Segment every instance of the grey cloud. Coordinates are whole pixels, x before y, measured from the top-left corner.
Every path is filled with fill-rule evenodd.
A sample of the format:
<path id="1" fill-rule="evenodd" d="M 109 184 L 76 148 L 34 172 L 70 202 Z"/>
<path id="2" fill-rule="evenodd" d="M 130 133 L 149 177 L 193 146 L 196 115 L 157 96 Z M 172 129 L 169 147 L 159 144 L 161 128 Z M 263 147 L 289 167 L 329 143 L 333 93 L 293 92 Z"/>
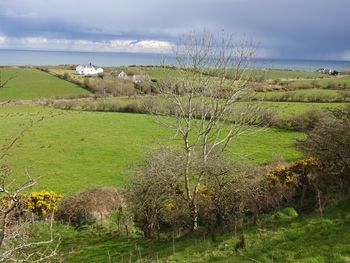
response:
<path id="1" fill-rule="evenodd" d="M 170 41 L 174 41 L 179 35 L 194 29 L 200 30 L 205 28 L 211 31 L 218 31 L 222 29 L 238 36 L 246 35 L 260 43 L 261 49 L 268 50 L 273 57 L 308 58 L 340 58 L 350 50 L 350 35 L 348 29 L 350 18 L 347 13 L 350 8 L 350 1 L 346 0 L 323 1 L 309 0 L 175 0 L 139 0 L 127 1 L 101 0 L 97 2 L 93 0 L 13 0 L 0 3 L 0 35 L 16 37 L 24 37 L 37 36 L 68 39 L 84 39 L 92 41 L 106 41 L 118 39 L 145 40 L 149 39 Z"/>

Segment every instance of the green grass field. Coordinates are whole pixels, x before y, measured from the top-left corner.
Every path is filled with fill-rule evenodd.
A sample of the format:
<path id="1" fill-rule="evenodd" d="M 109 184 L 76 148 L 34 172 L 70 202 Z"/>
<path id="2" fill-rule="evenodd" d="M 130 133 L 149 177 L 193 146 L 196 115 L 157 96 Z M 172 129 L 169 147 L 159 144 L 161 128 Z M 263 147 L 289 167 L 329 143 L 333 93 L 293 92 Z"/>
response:
<path id="1" fill-rule="evenodd" d="M 24 99 L 28 99 L 47 98 L 57 96 L 69 96 L 83 94 L 89 94 L 89 92 L 76 85 L 58 78 L 47 73 L 36 69 L 30 68 L 0 68 L 2 76 L 2 81 L 4 81 L 10 77 L 15 76 L 15 78 L 9 82 L 7 87 L 3 88 L 0 93 L 0 101 L 7 100 Z"/>
<path id="2" fill-rule="evenodd" d="M 5 128 L 0 135 L 2 144 L 24 128 L 29 119 L 37 119 L 44 115 L 44 120 L 34 125 L 32 129 L 25 134 L 8 158 L 8 162 L 13 165 L 16 178 L 20 178 L 26 166 L 33 176 L 44 176 L 35 189 L 50 189 L 64 194 L 78 191 L 96 185 L 103 185 L 120 186 L 127 177 L 129 166 L 135 163 L 140 163 L 145 152 L 157 145 L 180 145 L 177 141 L 172 139 L 173 134 L 170 130 L 155 123 L 151 116 L 139 114 L 86 112 L 57 110 L 42 106 L 21 105 L 1 107 L 0 121 Z M 287 160 L 293 160 L 298 158 L 302 155 L 294 149 L 293 145 L 296 138 L 301 138 L 304 134 L 297 132 L 275 129 L 267 129 L 262 131 L 247 134 L 237 139 L 230 145 L 228 153 L 233 158 L 253 164 L 260 164 L 267 163 L 279 158 Z"/>
<path id="3" fill-rule="evenodd" d="M 143 239 L 140 235 L 134 234 L 133 237 L 127 238 L 110 232 L 95 234 L 93 230 L 86 230 L 78 231 L 71 227 L 57 224 L 54 229 L 61 234 L 61 250 L 66 256 L 66 262 L 76 263 L 81 262 L 101 263 L 106 262 L 210 262 L 266 262 L 270 263 L 277 262 L 282 262 L 343 263 L 350 262 L 350 201 L 340 203 L 324 211 L 323 217 L 318 213 L 302 217 L 290 217 L 286 216 L 275 219 L 271 217 L 266 218 L 257 226 L 251 227 L 245 230 L 245 238 L 246 248 L 239 253 L 235 252 L 234 248 L 240 237 L 240 231 L 236 235 L 234 230 L 216 235 L 216 240 L 212 241 L 210 236 L 200 235 L 178 239 L 173 243 L 169 241 L 157 242 Z M 38 239 L 44 239 L 47 235 L 47 229 L 41 226 L 37 226 L 34 232 Z"/>

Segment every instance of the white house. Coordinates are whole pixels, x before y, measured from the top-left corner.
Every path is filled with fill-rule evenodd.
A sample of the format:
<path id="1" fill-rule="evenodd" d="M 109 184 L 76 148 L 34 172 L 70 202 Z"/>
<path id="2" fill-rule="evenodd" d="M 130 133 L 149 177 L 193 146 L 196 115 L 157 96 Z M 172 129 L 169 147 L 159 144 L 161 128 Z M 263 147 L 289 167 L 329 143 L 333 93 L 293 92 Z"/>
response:
<path id="1" fill-rule="evenodd" d="M 96 68 L 90 63 L 91 64 L 83 65 L 78 65 L 76 68 L 76 74 L 81 75 L 95 75 L 101 73 L 103 73 L 103 69 L 101 68 Z"/>
<path id="2" fill-rule="evenodd" d="M 116 72 L 112 72 L 111 75 L 115 77 L 126 79 L 127 79 L 128 76 L 127 75 L 124 71 L 114 71 Z"/>

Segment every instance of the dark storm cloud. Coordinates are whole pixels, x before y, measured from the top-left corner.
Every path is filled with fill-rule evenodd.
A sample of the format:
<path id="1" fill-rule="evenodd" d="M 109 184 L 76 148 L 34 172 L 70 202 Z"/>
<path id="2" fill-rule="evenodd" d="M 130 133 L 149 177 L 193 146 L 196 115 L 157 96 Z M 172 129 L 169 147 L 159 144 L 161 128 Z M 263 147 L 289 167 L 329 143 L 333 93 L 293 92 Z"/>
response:
<path id="1" fill-rule="evenodd" d="M 130 1 L 96 0 L 13 0 L 0 3 L 0 34 L 3 44 L 10 39 L 14 43 L 25 37 L 39 37 L 47 39 L 49 44 L 51 39 L 85 40 L 95 42 L 101 41 L 128 40 L 156 40 L 173 42 L 180 35 L 193 29 L 200 30 L 205 28 L 211 31 L 218 31 L 223 29 L 240 37 L 244 34 L 258 43 L 263 55 L 278 57 L 301 58 L 350 58 L 350 35 L 348 29 L 350 18 L 347 13 L 350 8 L 350 1 L 346 0 L 325 1 L 321 0 L 194 0 L 150 0 L 146 1 L 138 0 Z"/>

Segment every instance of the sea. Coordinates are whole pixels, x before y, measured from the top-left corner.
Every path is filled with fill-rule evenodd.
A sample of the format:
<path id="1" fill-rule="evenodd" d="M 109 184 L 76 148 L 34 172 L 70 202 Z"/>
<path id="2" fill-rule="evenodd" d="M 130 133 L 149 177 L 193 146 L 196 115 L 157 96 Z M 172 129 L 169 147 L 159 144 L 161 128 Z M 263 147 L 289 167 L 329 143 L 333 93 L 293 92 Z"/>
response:
<path id="1" fill-rule="evenodd" d="M 142 65 L 160 65 L 160 61 L 165 60 L 166 64 L 173 65 L 174 61 L 169 54 L 138 53 L 116 52 L 87 52 L 65 51 L 10 50 L 0 50 L 0 66 L 47 66 L 51 65 L 78 64 L 86 64 L 91 63 L 100 66 L 119 66 Z M 290 59 L 280 59 L 258 58 L 253 60 L 252 66 L 256 68 L 298 70 L 309 71 L 314 71 L 320 68 L 326 68 L 341 71 L 350 69 L 350 61 L 326 60 L 312 60 Z"/>

